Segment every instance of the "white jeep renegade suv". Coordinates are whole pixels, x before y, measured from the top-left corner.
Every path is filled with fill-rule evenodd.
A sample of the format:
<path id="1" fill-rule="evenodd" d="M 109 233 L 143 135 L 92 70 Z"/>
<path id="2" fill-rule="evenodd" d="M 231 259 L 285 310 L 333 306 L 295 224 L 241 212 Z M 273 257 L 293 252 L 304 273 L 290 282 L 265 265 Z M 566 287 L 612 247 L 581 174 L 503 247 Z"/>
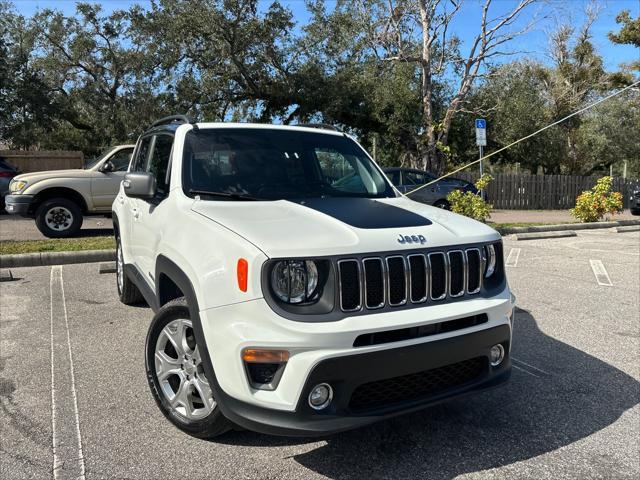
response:
<path id="1" fill-rule="evenodd" d="M 146 368 L 149 385 L 163 414 L 180 429 L 199 438 L 218 436 L 235 425 L 266 433 L 289 435 L 319 435 L 353 428 L 506 382 L 510 374 L 510 350 L 514 301 L 506 281 L 500 235 L 486 225 L 452 213 L 409 200 L 396 191 L 379 168 L 353 138 L 337 131 L 316 128 L 224 123 L 191 123 L 186 117 L 176 116 L 158 121 L 137 142 L 132 162 L 112 208 L 117 244 L 117 282 L 120 298 L 126 305 L 144 300 L 156 311 L 146 339 Z"/>

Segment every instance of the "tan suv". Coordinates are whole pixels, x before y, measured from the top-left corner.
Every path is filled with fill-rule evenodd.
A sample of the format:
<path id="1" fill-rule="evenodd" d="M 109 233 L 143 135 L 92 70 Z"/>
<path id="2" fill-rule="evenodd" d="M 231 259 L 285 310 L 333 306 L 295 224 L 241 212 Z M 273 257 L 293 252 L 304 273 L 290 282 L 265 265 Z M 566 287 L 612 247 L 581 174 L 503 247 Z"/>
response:
<path id="1" fill-rule="evenodd" d="M 119 189 L 120 184 L 128 168 L 134 145 L 122 145 L 113 148 L 97 160 L 91 163 L 84 169 L 57 170 L 22 174 L 14 177 L 9 187 L 10 193 L 5 199 L 7 212 L 35 219 L 36 225 L 42 234 L 51 238 L 69 237 L 75 235 L 81 227 L 84 215 L 99 214 L 110 214 L 112 204 Z"/>

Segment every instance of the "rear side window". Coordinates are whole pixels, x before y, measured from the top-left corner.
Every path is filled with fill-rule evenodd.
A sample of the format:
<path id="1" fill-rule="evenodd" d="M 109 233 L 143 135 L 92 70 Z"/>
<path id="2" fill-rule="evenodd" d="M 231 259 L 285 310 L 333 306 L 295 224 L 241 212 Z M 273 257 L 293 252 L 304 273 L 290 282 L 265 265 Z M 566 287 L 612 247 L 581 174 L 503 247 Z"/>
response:
<path id="1" fill-rule="evenodd" d="M 396 170 L 397 171 L 385 172 L 385 174 L 387 177 L 395 186 L 399 186 L 400 184 L 400 171 Z"/>
<path id="2" fill-rule="evenodd" d="M 412 185 L 418 185 L 422 184 L 427 183 L 428 180 L 426 174 L 419 172 L 415 172 L 412 171 L 404 173 L 405 184 Z"/>
<path id="3" fill-rule="evenodd" d="M 158 194 L 163 196 L 169 193 L 169 182 L 167 176 L 168 167 L 173 143 L 173 137 L 169 135 L 156 135 L 152 153 L 149 159 L 147 171 L 155 176 L 157 185 Z"/>

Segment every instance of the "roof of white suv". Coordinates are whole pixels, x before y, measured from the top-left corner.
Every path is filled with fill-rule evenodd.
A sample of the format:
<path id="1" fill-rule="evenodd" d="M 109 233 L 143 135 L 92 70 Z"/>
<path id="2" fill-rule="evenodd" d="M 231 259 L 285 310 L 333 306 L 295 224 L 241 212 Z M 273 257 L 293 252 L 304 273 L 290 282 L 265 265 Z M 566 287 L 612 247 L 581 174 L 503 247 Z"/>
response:
<path id="1" fill-rule="evenodd" d="M 194 124 L 201 129 L 219 128 L 264 129 L 297 131 L 303 131 L 328 134 L 342 136 L 345 134 L 337 129 L 331 129 L 327 126 L 322 125 L 314 126 L 312 124 L 298 125 L 285 125 L 271 124 L 249 123 L 219 122 L 206 122 Z"/>
<path id="2" fill-rule="evenodd" d="M 225 128 L 244 129 L 270 129 L 296 131 L 302 131 L 320 133 L 341 136 L 347 135 L 331 125 L 325 124 L 278 125 L 274 124 L 250 123 L 228 122 L 194 122 L 184 115 L 173 115 L 175 116 L 166 117 L 155 122 L 151 126 L 145 133 L 161 130 L 168 130 L 173 132 L 182 125 L 191 125 L 195 128 L 202 129 L 221 129 Z"/>

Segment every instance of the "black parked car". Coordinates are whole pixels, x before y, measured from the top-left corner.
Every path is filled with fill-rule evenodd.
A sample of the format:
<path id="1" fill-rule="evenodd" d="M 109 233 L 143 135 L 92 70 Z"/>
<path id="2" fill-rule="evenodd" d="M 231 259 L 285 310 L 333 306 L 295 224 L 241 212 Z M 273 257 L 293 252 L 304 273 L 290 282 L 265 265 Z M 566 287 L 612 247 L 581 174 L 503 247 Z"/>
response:
<path id="1" fill-rule="evenodd" d="M 449 193 L 454 190 L 470 191 L 477 194 L 477 190 L 473 184 L 464 180 L 450 177 L 447 177 L 410 195 L 411 199 L 441 208 L 449 209 L 450 205 L 446 198 Z M 415 169 L 403 168 L 385 168 L 384 172 L 394 185 L 403 193 L 409 192 L 436 179 L 431 173 Z"/>
<path id="2" fill-rule="evenodd" d="M 5 206 L 5 197 L 9 192 L 9 185 L 14 176 L 20 173 L 18 169 L 12 165 L 7 162 L 4 157 L 0 157 L 0 212 L 4 210 Z"/>
<path id="3" fill-rule="evenodd" d="M 633 187 L 630 199 L 630 211 L 632 215 L 640 215 L 640 184 Z"/>

